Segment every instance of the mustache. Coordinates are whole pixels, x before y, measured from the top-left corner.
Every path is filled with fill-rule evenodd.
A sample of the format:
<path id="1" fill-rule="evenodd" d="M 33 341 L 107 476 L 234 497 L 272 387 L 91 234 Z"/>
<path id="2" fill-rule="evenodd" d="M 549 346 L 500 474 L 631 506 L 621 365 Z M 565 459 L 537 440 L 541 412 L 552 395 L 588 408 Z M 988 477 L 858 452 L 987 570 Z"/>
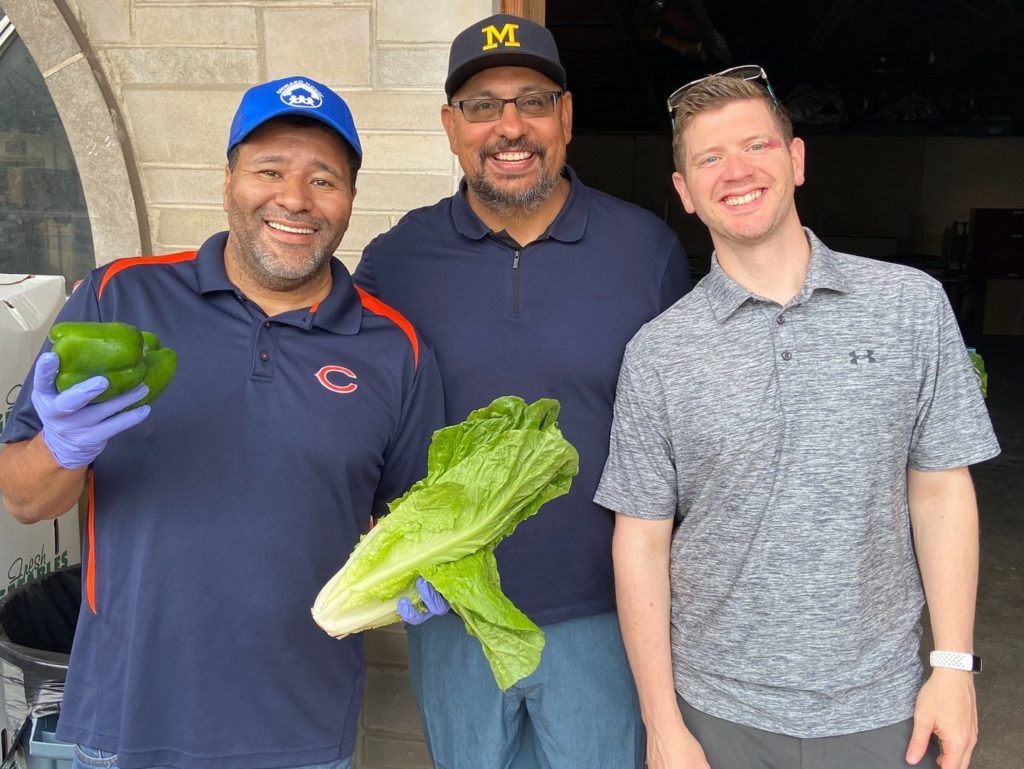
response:
<path id="1" fill-rule="evenodd" d="M 317 218 L 310 216 L 296 215 L 280 209 L 273 209 L 269 207 L 263 207 L 256 212 L 260 218 L 278 220 L 294 226 L 304 226 L 320 230 L 327 227 L 327 221 L 321 218 Z"/>
<path id="2" fill-rule="evenodd" d="M 481 163 L 489 156 L 499 152 L 516 151 L 522 151 L 529 152 L 538 156 L 543 160 L 546 156 L 546 148 L 541 144 L 528 140 L 524 137 L 514 140 L 502 139 L 484 146 L 480 152 Z"/>

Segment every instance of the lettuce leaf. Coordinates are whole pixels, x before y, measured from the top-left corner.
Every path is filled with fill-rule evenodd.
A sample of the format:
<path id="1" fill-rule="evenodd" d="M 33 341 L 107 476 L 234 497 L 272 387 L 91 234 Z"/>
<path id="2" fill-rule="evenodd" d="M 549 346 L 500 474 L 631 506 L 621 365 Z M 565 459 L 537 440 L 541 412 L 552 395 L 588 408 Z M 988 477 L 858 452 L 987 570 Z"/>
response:
<path id="1" fill-rule="evenodd" d="M 470 414 L 464 422 L 436 431 L 428 451 L 428 474 L 388 506 L 391 512 L 360 540 L 342 569 L 323 587 L 312 608 L 313 618 L 328 634 L 338 637 L 399 621 L 395 608 L 399 597 L 407 597 L 422 608 L 414 583 L 420 574 L 434 585 L 464 621 L 468 632 L 478 638 L 499 686 L 504 690 L 536 670 L 544 643 L 543 632 L 502 593 L 493 549 L 548 500 L 566 493 L 578 471 L 578 453 L 561 435 L 556 423 L 560 407 L 557 401 L 543 398 L 529 405 L 516 396 L 505 396 Z"/>

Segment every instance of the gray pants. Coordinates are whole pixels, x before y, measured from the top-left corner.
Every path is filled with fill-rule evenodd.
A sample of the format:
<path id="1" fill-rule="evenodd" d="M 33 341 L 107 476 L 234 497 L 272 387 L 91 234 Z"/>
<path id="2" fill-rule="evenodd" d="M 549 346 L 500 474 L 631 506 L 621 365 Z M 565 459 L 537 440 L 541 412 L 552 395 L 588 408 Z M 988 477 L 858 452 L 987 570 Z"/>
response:
<path id="1" fill-rule="evenodd" d="M 711 769 L 908 769 L 905 757 L 913 729 L 912 719 L 878 729 L 837 736 L 805 739 L 778 734 L 734 723 L 706 714 L 691 707 L 681 698 L 677 698 L 686 726 L 702 746 Z M 937 769 L 938 743 L 933 736 L 928 752 L 916 766 L 920 769 Z"/>

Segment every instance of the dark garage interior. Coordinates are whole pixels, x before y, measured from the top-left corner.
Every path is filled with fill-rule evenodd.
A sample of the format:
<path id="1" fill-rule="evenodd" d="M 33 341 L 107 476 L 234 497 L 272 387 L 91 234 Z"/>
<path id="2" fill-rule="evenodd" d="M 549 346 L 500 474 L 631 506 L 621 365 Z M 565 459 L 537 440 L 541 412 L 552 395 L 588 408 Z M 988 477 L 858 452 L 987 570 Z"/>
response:
<path id="1" fill-rule="evenodd" d="M 694 278 L 707 273 L 711 241 L 700 222 L 684 213 L 671 185 L 670 123 L 664 98 L 681 84 L 734 65 L 761 64 L 807 146 L 807 182 L 796 194 L 802 221 L 837 250 L 916 266 L 943 282 L 967 343 L 981 352 L 990 373 L 988 407 L 1003 449 L 999 457 L 973 469 L 981 514 L 982 562 L 976 625 L 976 650 L 985 659 L 985 671 L 977 680 L 981 737 L 971 766 L 980 769 L 1024 768 L 1017 744 L 1024 722 L 1024 520 L 1024 210 L 1024 9 L 1015 0 L 828 0 L 821 2 L 726 0 L 547 0 L 544 21 L 556 36 L 574 99 L 574 135 L 568 159 L 586 183 L 651 209 L 674 227 L 688 253 Z"/>

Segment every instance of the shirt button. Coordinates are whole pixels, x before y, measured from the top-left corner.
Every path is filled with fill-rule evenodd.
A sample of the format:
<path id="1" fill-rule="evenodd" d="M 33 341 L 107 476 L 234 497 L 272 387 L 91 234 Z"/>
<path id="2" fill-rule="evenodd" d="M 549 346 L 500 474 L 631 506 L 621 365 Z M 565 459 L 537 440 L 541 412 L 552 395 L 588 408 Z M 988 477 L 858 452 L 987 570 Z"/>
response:
<path id="1" fill-rule="evenodd" d="M 260 352 L 259 357 L 262 361 L 268 361 L 270 356 L 268 352 L 264 351 Z"/>
<path id="2" fill-rule="evenodd" d="M 786 321 L 785 317 L 783 314 L 779 314 L 776 318 L 776 323 L 780 325 L 784 324 Z"/>
<path id="3" fill-rule="evenodd" d="M 269 321 L 265 321 L 263 325 L 264 325 L 265 328 L 270 329 L 272 325 L 272 323 L 268 320 Z"/>
<path id="4" fill-rule="evenodd" d="M 782 356 L 783 360 L 788 361 L 790 361 L 793 357 L 791 352 L 789 351 L 783 351 Z"/>

